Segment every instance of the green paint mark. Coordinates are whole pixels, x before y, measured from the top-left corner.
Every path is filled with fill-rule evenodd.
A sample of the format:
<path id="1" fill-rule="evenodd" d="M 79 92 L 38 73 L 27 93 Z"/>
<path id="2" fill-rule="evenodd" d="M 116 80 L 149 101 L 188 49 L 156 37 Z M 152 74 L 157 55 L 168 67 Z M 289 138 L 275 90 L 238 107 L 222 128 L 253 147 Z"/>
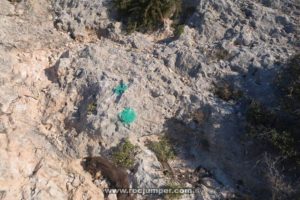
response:
<path id="1" fill-rule="evenodd" d="M 133 109 L 129 108 L 125 108 L 119 115 L 119 117 L 122 123 L 123 122 L 125 124 L 130 124 L 135 121 L 137 116 L 136 115 L 135 111 Z"/>
<path id="2" fill-rule="evenodd" d="M 128 88 L 128 85 L 124 84 L 125 83 L 121 83 L 113 89 L 114 93 L 118 96 L 123 94 Z"/>

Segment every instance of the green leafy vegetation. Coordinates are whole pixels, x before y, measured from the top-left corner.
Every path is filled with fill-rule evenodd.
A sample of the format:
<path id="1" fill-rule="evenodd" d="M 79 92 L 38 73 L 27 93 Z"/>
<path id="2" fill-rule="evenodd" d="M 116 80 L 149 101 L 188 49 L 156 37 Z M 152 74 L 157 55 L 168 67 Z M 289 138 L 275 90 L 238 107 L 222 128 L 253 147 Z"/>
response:
<path id="1" fill-rule="evenodd" d="M 164 137 L 160 141 L 156 142 L 152 141 L 149 143 L 149 147 L 156 155 L 159 161 L 164 162 L 169 161 L 167 160 L 174 159 L 175 157 L 175 152 L 173 148 L 168 139 Z"/>
<path id="2" fill-rule="evenodd" d="M 113 161 L 119 166 L 124 167 L 130 169 L 132 169 L 135 161 L 135 156 L 137 152 L 137 146 L 135 146 L 127 139 L 126 139 L 122 142 L 121 142 L 113 152 L 112 155 Z"/>
<path id="3" fill-rule="evenodd" d="M 178 24 L 180 25 L 176 25 L 175 28 L 174 33 L 174 37 L 179 38 L 184 32 L 184 25 L 182 24 Z"/>
<path id="4" fill-rule="evenodd" d="M 93 102 L 92 102 L 88 104 L 87 107 L 87 112 L 89 115 L 92 114 L 96 114 L 97 110 L 97 103 Z"/>
<path id="5" fill-rule="evenodd" d="M 181 9 L 182 5 L 181 0 L 138 0 L 140 1 L 132 0 L 115 0 L 115 4 L 119 12 L 124 20 L 126 24 L 127 30 L 130 33 L 135 31 L 146 32 L 151 31 L 155 31 L 163 25 L 165 19 L 179 16 Z"/>

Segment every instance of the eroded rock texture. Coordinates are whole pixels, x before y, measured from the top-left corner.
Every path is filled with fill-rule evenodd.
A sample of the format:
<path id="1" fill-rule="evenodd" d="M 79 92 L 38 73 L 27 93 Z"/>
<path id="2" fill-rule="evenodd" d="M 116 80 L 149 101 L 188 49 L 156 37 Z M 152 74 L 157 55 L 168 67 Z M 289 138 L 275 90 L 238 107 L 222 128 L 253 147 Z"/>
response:
<path id="1" fill-rule="evenodd" d="M 134 169 L 126 171 L 130 186 L 136 188 L 156 188 L 165 186 L 172 178 L 164 173 L 164 167 L 146 144 L 148 140 L 156 140 L 160 136 L 168 136 L 175 145 L 176 158 L 168 163 L 175 179 L 186 187 L 199 188 L 200 194 L 184 195 L 180 199 L 271 199 L 273 190 L 266 172 L 258 164 L 261 159 L 248 148 L 250 142 L 245 140 L 245 131 L 243 110 L 248 98 L 254 98 L 271 105 L 276 101 L 271 84 L 275 75 L 289 57 L 299 51 L 299 24 L 300 7 L 299 2 L 291 0 L 275 1 L 197 0 L 183 2 L 186 8 L 193 7 L 186 20 L 183 34 L 176 40 L 167 21 L 163 30 L 149 34 L 135 33 L 128 35 L 122 32 L 122 24 L 118 20 L 111 0 L 29 0 L 17 2 L 0 0 L 0 189 L 0 199 L 121 199 L 115 195 L 103 194 L 103 189 L 111 186 L 109 177 L 100 175 L 96 178 L 83 168 L 82 161 L 85 157 L 110 157 L 111 151 L 125 137 L 139 147 Z M 214 94 L 214 85 L 226 84 L 243 94 L 241 98 L 231 98 L 226 95 L 226 102 Z M 117 117 L 124 107 L 131 107 L 137 112 L 137 120 L 129 126 L 124 126 Z M 130 86 L 120 99 L 113 93 L 113 89 L 121 80 Z M 163 199 L 163 196 L 148 196 L 134 195 L 135 199 Z M 289 198 L 287 190 L 279 198 Z M 297 188 L 296 181 L 291 187 Z"/>

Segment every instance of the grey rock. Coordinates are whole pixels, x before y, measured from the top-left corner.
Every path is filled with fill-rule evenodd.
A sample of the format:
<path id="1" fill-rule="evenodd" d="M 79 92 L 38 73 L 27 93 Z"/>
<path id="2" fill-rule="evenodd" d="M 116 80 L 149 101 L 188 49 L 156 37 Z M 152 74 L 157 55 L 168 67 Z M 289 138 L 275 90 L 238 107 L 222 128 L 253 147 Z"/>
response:
<path id="1" fill-rule="evenodd" d="M 299 13 L 293 2 L 287 0 L 268 2 L 262 1 L 268 8 L 264 7 L 261 3 L 248 0 L 243 1 L 225 0 L 184 1 L 186 7 L 195 6 L 195 11 L 186 17 L 185 31 L 181 37 L 176 40 L 170 40 L 169 32 L 162 30 L 149 34 L 135 33 L 128 35 L 122 33 L 122 23 L 116 21 L 116 13 L 111 0 L 58 0 L 22 1 L 18 3 L 0 1 L 0 65 L 0 132 L 7 132 L 1 135 L 1 150 L 0 177 L 5 179 L 5 185 L 0 181 L 1 195 L 8 199 L 69 199 L 104 199 L 101 188 L 109 186 L 105 184 L 94 184 L 92 177 L 85 172 L 80 164 L 81 159 L 88 156 L 110 155 L 111 148 L 115 147 L 122 139 L 128 138 L 136 145 L 140 146 L 140 151 L 136 156 L 136 167 L 130 172 L 131 184 L 135 187 L 161 187 L 169 181 L 163 173 L 162 165 L 145 143 L 146 139 L 156 140 L 161 136 L 166 135 L 174 137 L 177 157 L 168 163 L 172 169 L 194 170 L 201 164 L 212 173 L 207 177 L 202 177 L 204 185 L 199 186 L 200 192 L 197 196 L 183 196 L 182 199 L 201 199 L 205 200 L 231 198 L 230 194 L 238 191 L 234 182 L 242 177 L 251 194 L 258 195 L 269 183 L 255 173 L 262 170 L 257 164 L 255 159 L 250 159 L 244 154 L 245 146 L 239 141 L 244 130 L 243 101 L 227 102 L 215 97 L 214 84 L 224 80 L 243 91 L 246 97 L 260 100 L 264 103 L 272 103 L 275 99 L 270 84 L 281 66 L 274 64 L 277 60 L 284 61 L 297 51 L 295 44 L 298 36 Z M 119 113 L 126 107 L 132 107 L 137 112 L 137 119 L 131 125 L 124 125 L 119 118 Z M 129 83 L 129 87 L 124 94 L 117 98 L 112 89 L 121 82 Z M 194 179 L 186 179 L 187 185 L 192 186 Z M 44 163 L 41 168 L 37 167 L 40 160 Z"/>
<path id="2" fill-rule="evenodd" d="M 271 66 L 274 62 L 274 60 L 273 56 L 272 56 L 269 54 L 265 55 L 262 57 L 262 65 L 265 67 Z"/>
<path id="3" fill-rule="evenodd" d="M 147 150 L 136 156 L 138 157 L 136 157 L 138 161 L 138 167 L 134 177 L 135 184 L 140 187 L 143 188 L 158 188 L 162 186 L 166 183 L 162 175 L 162 173 L 158 169 L 159 166 L 161 166 L 159 162 L 157 160 L 152 151 Z M 147 168 L 151 168 L 156 169 L 152 171 L 148 171 Z"/>
<path id="4" fill-rule="evenodd" d="M 198 59 L 197 56 L 197 54 L 185 51 L 181 51 L 177 53 L 177 58 L 175 64 L 175 65 L 180 71 L 188 74 L 192 77 L 196 77 L 200 71 L 201 69 L 201 64 Z"/>
<path id="5" fill-rule="evenodd" d="M 149 49 L 153 46 L 152 45 L 143 35 L 138 33 L 139 34 L 137 34 L 132 38 L 130 38 L 128 42 L 132 44 L 132 47 L 142 50 L 151 50 Z"/>
<path id="6" fill-rule="evenodd" d="M 217 181 L 212 178 L 206 177 L 205 177 L 201 179 L 201 183 L 205 186 L 209 188 L 220 188 L 221 186 Z"/>
<path id="7" fill-rule="evenodd" d="M 105 2 L 104 0 L 96 1 L 91 1 L 77 0 L 71 1 L 57 0 L 53 0 L 53 7 L 55 11 L 56 15 L 55 25 L 57 29 L 61 29 L 69 33 L 71 38 L 80 40 L 88 36 L 88 35 L 85 29 L 101 29 L 103 30 L 107 28 L 111 22 L 108 18 L 107 7 L 104 7 Z"/>
<path id="8" fill-rule="evenodd" d="M 241 36 L 241 38 L 243 45 L 248 46 L 251 44 L 252 38 L 251 39 L 250 33 L 248 33 L 244 32 Z"/>

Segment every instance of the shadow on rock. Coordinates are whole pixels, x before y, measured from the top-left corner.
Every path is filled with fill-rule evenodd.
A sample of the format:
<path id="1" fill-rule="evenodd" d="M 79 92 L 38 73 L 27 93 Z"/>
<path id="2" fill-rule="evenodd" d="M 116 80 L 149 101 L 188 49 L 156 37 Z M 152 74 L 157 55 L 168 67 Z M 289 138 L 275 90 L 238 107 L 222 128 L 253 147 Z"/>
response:
<path id="1" fill-rule="evenodd" d="M 75 129 L 78 134 L 82 132 L 83 131 L 92 132 L 94 131 L 93 126 L 92 127 L 93 122 L 87 119 L 89 115 L 93 116 L 97 114 L 97 105 L 96 101 L 97 101 L 96 97 L 99 92 L 100 88 L 98 84 L 96 83 L 93 84 L 86 88 L 82 89 L 82 94 L 83 98 L 77 105 L 77 110 L 73 114 L 71 117 L 65 119 L 65 128 L 68 129 L 75 128 Z"/>
<path id="2" fill-rule="evenodd" d="M 232 199 L 238 199 L 262 197 L 260 192 L 265 191 L 265 197 L 271 194 L 262 186 L 265 182 L 264 178 L 258 178 L 258 170 L 253 168 L 255 161 L 246 159 L 243 153 L 243 145 L 240 139 L 242 132 L 240 127 L 242 123 L 237 117 L 234 110 L 230 113 L 222 114 L 215 108 L 211 105 L 207 105 L 202 108 L 182 114 L 170 119 L 165 122 L 165 135 L 170 141 L 176 151 L 176 156 L 184 162 L 184 166 L 192 170 L 182 170 L 182 166 L 177 166 L 173 164 L 172 168 L 175 178 L 184 184 L 186 182 L 190 184 L 194 187 L 207 188 L 213 189 L 219 198 Z M 226 196 L 219 191 L 226 191 Z"/>
<path id="3" fill-rule="evenodd" d="M 59 81 L 59 74 L 58 70 L 60 66 L 60 65 L 64 64 L 64 59 L 68 60 L 70 55 L 69 51 L 64 51 L 66 52 L 62 53 L 57 62 L 52 66 L 51 67 L 44 70 L 45 72 L 46 77 L 47 75 L 48 80 L 52 82 L 53 83 L 58 83 L 60 87 L 61 85 L 61 83 Z"/>

